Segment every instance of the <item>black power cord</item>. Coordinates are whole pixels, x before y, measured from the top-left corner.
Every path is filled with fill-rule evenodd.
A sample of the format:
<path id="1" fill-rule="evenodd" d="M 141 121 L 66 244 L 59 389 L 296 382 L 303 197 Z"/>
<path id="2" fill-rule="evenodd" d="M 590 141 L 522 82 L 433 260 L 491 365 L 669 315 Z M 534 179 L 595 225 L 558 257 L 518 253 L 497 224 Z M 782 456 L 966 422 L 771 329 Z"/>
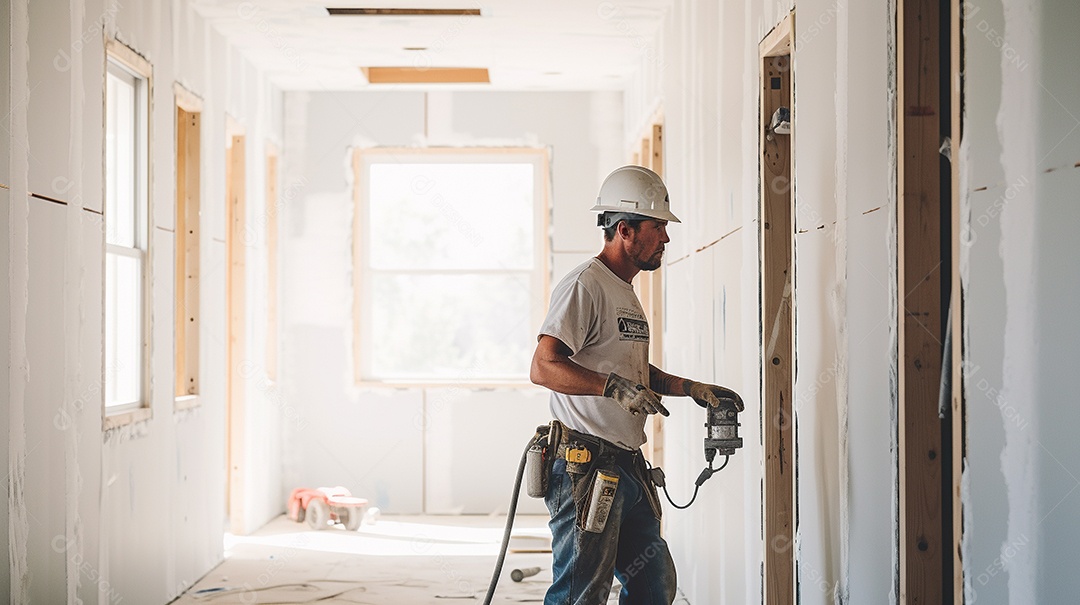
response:
<path id="1" fill-rule="evenodd" d="M 730 455 L 725 455 L 724 463 L 719 468 L 713 468 L 713 459 L 715 455 L 715 450 L 708 450 L 706 457 L 707 457 L 708 466 L 701 472 L 695 482 L 695 486 L 693 494 L 689 502 L 684 505 L 678 505 L 672 499 L 668 491 L 665 478 L 661 469 L 651 469 L 651 474 L 653 482 L 663 489 L 665 496 L 671 505 L 677 509 L 685 509 L 692 505 L 696 499 L 699 489 L 703 483 L 709 479 L 712 475 L 726 467 L 730 459 Z"/>
<path id="2" fill-rule="evenodd" d="M 529 450 L 537 439 L 533 438 L 529 442 L 521 456 L 517 470 L 513 489 L 498 558 L 485 596 L 484 605 L 489 605 L 493 598 L 502 570 L 512 532 L 520 490 L 526 465 Z"/>

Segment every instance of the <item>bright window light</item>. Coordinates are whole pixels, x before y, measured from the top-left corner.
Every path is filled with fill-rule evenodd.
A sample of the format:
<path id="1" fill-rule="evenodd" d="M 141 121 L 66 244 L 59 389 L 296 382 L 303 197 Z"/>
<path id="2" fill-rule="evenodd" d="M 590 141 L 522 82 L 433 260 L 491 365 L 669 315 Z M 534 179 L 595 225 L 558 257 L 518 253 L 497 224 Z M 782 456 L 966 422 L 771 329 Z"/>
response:
<path id="1" fill-rule="evenodd" d="M 106 256 L 105 261 L 105 403 L 108 411 L 141 406 L 144 401 L 145 269 L 147 238 L 146 231 L 147 200 L 145 171 L 147 142 L 146 137 L 146 80 L 109 61 L 106 80 L 105 205 Z"/>
<path id="2" fill-rule="evenodd" d="M 366 156 L 361 165 L 367 185 L 361 234 L 364 265 L 360 275 L 362 316 L 361 332 L 362 378 L 367 381 L 416 382 L 526 381 L 543 302 L 544 247 L 540 231 L 544 209 L 543 154 L 539 153 L 469 153 L 433 156 L 422 153 Z"/>

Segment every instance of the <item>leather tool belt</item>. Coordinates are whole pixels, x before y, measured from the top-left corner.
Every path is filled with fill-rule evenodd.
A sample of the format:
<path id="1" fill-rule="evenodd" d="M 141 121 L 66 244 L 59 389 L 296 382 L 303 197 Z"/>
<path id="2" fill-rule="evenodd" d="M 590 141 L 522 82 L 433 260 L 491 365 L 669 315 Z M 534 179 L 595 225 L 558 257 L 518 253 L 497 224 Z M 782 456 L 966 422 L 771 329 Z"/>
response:
<path id="1" fill-rule="evenodd" d="M 639 483 L 657 519 L 661 519 L 662 511 L 658 493 L 649 473 L 641 449 L 629 450 L 596 436 L 569 429 L 557 421 L 552 421 L 552 426 L 558 425 L 558 430 L 552 430 L 560 435 L 552 460 L 565 459 L 567 472 L 574 484 L 574 492 L 583 491 L 594 481 L 597 470 L 621 468 Z M 579 489 L 579 482 L 585 484 Z"/>

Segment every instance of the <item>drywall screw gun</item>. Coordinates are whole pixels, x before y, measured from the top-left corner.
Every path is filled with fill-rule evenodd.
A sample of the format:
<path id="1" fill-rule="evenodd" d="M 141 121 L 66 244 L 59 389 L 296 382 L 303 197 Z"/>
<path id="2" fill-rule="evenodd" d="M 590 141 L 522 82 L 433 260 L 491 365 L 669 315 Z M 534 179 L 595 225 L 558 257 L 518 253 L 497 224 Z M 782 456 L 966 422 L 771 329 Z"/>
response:
<path id="1" fill-rule="evenodd" d="M 715 473 L 725 468 L 731 455 L 744 444 L 738 433 L 738 412 L 734 400 L 722 399 L 717 407 L 707 406 L 706 435 L 704 442 L 704 452 L 707 465 L 696 479 L 693 496 L 686 505 L 678 505 L 672 500 L 667 489 L 665 476 L 661 468 L 651 468 L 650 473 L 654 484 L 663 489 L 666 499 L 677 509 L 686 509 L 695 501 L 699 488 Z M 726 457 L 721 467 L 713 468 L 713 461 L 718 454 Z"/>

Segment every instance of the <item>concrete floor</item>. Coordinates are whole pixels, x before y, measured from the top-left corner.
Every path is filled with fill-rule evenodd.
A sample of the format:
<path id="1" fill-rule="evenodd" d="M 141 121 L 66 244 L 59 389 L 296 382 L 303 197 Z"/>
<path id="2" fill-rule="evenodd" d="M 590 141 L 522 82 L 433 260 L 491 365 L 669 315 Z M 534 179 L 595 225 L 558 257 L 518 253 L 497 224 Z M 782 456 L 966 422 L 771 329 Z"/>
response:
<path id="1" fill-rule="evenodd" d="M 281 515 L 249 537 L 226 536 L 226 560 L 174 602 L 179 605 L 294 604 L 447 605 L 456 602 L 483 602 L 501 539 L 505 517 L 481 516 L 385 516 L 350 533 L 339 526 L 316 532 Z M 551 580 L 551 552 L 509 552 L 494 603 L 540 603 Z M 550 550 L 550 537 L 545 516 L 518 516 L 510 550 Z M 541 566 L 541 573 L 516 584 L 510 577 L 511 569 Z M 616 581 L 611 596 L 617 595 L 618 585 Z"/>

